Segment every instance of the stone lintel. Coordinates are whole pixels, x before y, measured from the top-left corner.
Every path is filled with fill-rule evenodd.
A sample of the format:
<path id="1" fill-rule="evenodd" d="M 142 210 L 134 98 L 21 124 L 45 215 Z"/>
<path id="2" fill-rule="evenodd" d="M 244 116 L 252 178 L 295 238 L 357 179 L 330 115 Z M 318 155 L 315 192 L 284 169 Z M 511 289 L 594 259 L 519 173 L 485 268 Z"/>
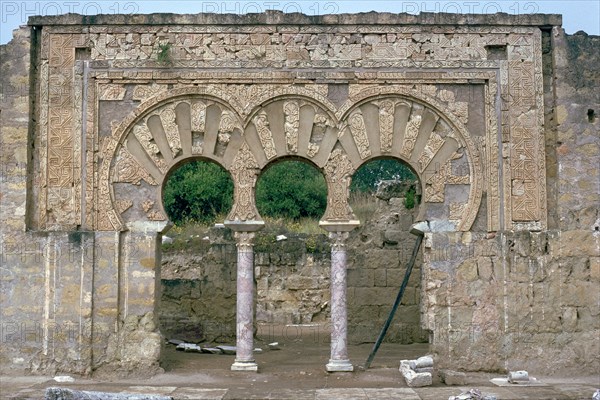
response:
<path id="1" fill-rule="evenodd" d="M 348 221 L 320 221 L 319 226 L 323 229 L 328 232 L 349 232 L 356 228 L 356 227 L 360 226 L 360 221 L 356 220 L 350 220 Z"/>
<path id="2" fill-rule="evenodd" d="M 224 222 L 225 226 L 236 232 L 255 232 L 264 228 L 266 222 L 262 221 L 247 221 L 229 220 Z"/>
<path id="3" fill-rule="evenodd" d="M 421 13 L 417 15 L 405 13 L 372 12 L 348 14 L 332 14 L 311 16 L 299 13 L 286 13 L 276 10 L 269 10 L 263 13 L 253 13 L 241 15 L 233 14 L 202 13 L 196 14 L 174 14 L 168 13 L 91 15 L 69 14 L 54 16 L 30 16 L 27 25 L 34 26 L 63 25 L 220 25 L 352 25 L 360 24 L 373 25 L 477 25 L 502 26 L 562 26 L 562 16 L 558 14 L 522 14 L 514 15 L 505 13 L 483 14 Z"/>

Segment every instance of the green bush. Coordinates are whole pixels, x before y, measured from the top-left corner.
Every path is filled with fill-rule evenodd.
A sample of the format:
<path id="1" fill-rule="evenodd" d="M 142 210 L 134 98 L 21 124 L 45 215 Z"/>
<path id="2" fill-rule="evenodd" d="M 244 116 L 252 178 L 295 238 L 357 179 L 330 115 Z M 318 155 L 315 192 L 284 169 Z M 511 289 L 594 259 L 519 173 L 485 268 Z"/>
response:
<path id="1" fill-rule="evenodd" d="M 297 161 L 286 161 L 276 164 L 264 171 L 259 178 L 256 189 L 256 197 L 257 207 L 262 217 L 278 218 L 282 217 L 296 220 L 306 217 L 319 218 L 324 214 L 327 202 L 327 186 L 324 178 L 319 170 L 305 163 Z"/>
<path id="2" fill-rule="evenodd" d="M 214 223 L 218 215 L 224 215 L 231 209 L 233 197 L 233 183 L 229 173 L 215 163 L 198 161 L 186 164 L 174 172 L 168 179 L 163 192 L 164 206 L 169 218 L 176 224 L 194 221 L 204 223 Z"/>

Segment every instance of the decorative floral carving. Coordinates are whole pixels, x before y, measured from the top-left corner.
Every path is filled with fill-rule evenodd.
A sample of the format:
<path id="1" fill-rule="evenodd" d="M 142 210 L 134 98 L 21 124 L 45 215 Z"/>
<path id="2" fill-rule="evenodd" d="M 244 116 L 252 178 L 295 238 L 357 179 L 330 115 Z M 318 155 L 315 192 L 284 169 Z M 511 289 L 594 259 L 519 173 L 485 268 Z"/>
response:
<path id="1" fill-rule="evenodd" d="M 257 177 L 258 165 L 247 144 L 245 142 L 238 152 L 232 163 L 230 170 L 234 183 L 234 204 L 227 220 L 236 221 L 234 220 L 245 221 L 257 219 L 258 215 L 254 201 L 254 190 Z"/>
<path id="2" fill-rule="evenodd" d="M 144 180 L 151 185 L 157 185 L 157 183 L 152 177 L 135 159 L 123 146 L 119 150 L 119 152 L 115 166 L 113 170 L 112 182 L 131 183 L 135 185 L 140 185 L 141 181 Z"/>
<path id="3" fill-rule="evenodd" d="M 351 114 L 349 120 L 349 126 L 361 158 L 364 159 L 371 155 L 370 144 L 367 135 L 365 124 L 362 112 L 358 109 Z"/>
<path id="4" fill-rule="evenodd" d="M 297 101 L 288 101 L 284 103 L 283 108 L 285 119 L 284 128 L 285 132 L 288 151 L 293 154 L 297 153 L 298 149 L 298 140 L 299 118 L 299 106 Z"/>
<path id="5" fill-rule="evenodd" d="M 330 221 L 335 220 L 347 221 L 356 219 L 348 203 L 349 189 L 351 179 L 354 169 L 347 155 L 340 149 L 335 149 L 331 154 L 327 163 L 324 168 L 324 172 L 328 187 L 329 194 L 327 208 L 325 215 L 325 219 Z"/>
<path id="6" fill-rule="evenodd" d="M 233 116 L 230 111 L 224 109 L 221 115 L 221 119 L 219 124 L 218 135 L 218 141 L 222 144 L 228 144 L 230 140 L 231 134 L 234 129 L 236 124 L 236 120 Z"/>
<path id="7" fill-rule="evenodd" d="M 412 151 L 416 142 L 417 137 L 419 133 L 420 126 L 422 119 L 421 115 L 417 114 L 412 114 L 406 127 L 406 131 L 404 136 L 404 140 L 401 151 L 401 155 L 408 159 L 411 157 Z"/>
<path id="8" fill-rule="evenodd" d="M 379 123 L 380 131 L 381 153 L 389 153 L 392 148 L 395 103 L 390 100 L 384 100 L 379 103 Z"/>
<path id="9" fill-rule="evenodd" d="M 171 149 L 173 160 L 180 155 L 182 150 L 178 127 L 176 122 L 176 118 L 175 107 L 171 103 L 171 105 L 164 107 L 160 113 L 160 117 L 167 140 Z"/>
<path id="10" fill-rule="evenodd" d="M 269 129 L 269 125 L 267 113 L 263 109 L 253 118 L 253 122 L 256 128 L 260 140 L 268 160 L 276 156 L 277 154 L 274 143 L 271 130 Z"/>
<path id="11" fill-rule="evenodd" d="M 133 133 L 146 152 L 150 157 L 154 163 L 160 170 L 163 174 L 167 172 L 168 167 L 158 147 L 153 138 L 152 134 L 146 125 L 145 121 L 134 126 Z"/>

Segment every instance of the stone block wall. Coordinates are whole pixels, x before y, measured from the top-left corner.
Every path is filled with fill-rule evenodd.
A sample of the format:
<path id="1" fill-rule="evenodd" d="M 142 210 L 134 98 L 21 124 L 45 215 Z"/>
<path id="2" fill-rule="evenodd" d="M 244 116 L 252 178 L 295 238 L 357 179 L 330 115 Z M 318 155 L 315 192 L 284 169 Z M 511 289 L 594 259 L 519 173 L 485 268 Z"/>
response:
<path id="1" fill-rule="evenodd" d="M 201 238 L 176 239 L 189 242 L 175 250 L 168 244 L 163 255 L 162 294 L 159 310 L 161 333 L 167 337 L 193 341 L 232 341 L 235 337 L 235 309 L 236 261 L 235 244 L 228 230 L 211 229 Z M 266 332 L 286 332 L 281 328 L 287 325 L 319 325 L 325 334 L 330 324 L 330 250 L 326 235 L 287 235 L 287 240 L 277 241 L 273 233 L 260 233 L 257 238 L 255 261 L 256 299 L 256 325 L 265 327 Z M 389 201 L 378 200 L 379 206 L 372 214 L 368 223 L 351 234 L 348 245 L 348 300 L 349 340 L 354 343 L 374 342 L 390 311 L 403 279 L 406 267 L 414 246 L 415 236 L 408 232 L 418 210 L 406 210 L 402 198 L 393 198 Z M 401 343 L 426 342 L 428 338 L 420 326 L 421 257 L 418 258 L 401 304 L 386 337 L 386 341 Z"/>
<path id="2" fill-rule="evenodd" d="M 231 166 L 248 200 L 254 178 L 241 173 L 246 168 L 257 172 L 275 158 L 290 155 L 281 109 L 289 97 L 289 127 L 294 127 L 294 109 L 317 117 L 299 125 L 313 136 L 303 138 L 302 154 L 325 171 L 335 197 L 328 215 L 350 219 L 344 196 L 349 173 L 368 160 L 388 155 L 406 160 L 422 175 L 428 225 L 421 271 L 415 270 L 404 316 L 414 322 L 418 303 L 421 322 L 441 363 L 454 368 L 496 370 L 517 367 L 541 372 L 598 370 L 600 364 L 598 274 L 600 252 L 599 177 L 600 150 L 598 37 L 563 34 L 558 16 L 365 15 L 310 17 L 272 13 L 256 16 L 112 16 L 91 21 L 79 16 L 32 18 L 30 29 L 16 30 L 14 40 L 0 48 L 0 302 L 1 337 L 0 362 L 1 371 L 66 372 L 70 373 L 157 371 L 161 338 L 156 322 L 161 233 L 169 223 L 161 213 L 159 183 L 182 158 L 203 153 L 193 145 L 178 150 L 175 129 L 202 131 L 202 120 L 188 118 L 180 128 L 171 124 L 175 102 L 211 110 L 210 157 Z M 404 250 L 412 240 L 395 227 L 377 233 L 355 231 L 350 248 L 350 318 L 358 338 L 364 337 L 368 314 L 377 315 L 379 327 L 389 304 L 380 304 L 400 278 Z M 256 263 L 259 287 L 274 296 L 258 314 L 260 318 L 295 322 L 326 317 L 326 308 L 319 312 L 325 298 L 326 257 L 274 261 L 258 252 Z M 170 140 L 160 128 L 155 135 L 171 165 L 146 158 L 156 152 L 141 120 L 146 117 L 164 118 Z M 228 284 L 215 289 L 231 302 L 232 264 L 205 275 L 220 275 Z M 157 60 L 160 40 L 173 42 L 169 66 Z M 185 292 L 171 297 L 192 304 L 198 285 L 185 282 Z M 239 111 L 233 136 L 218 135 L 217 115 L 223 116 L 223 130 L 229 132 L 231 116 Z M 265 115 L 280 132 L 273 141 L 266 140 Z M 329 114 L 325 135 L 312 135 L 312 125 L 320 123 Z M 286 305 L 299 299 L 308 307 L 295 314 Z M 251 201 L 233 215 L 255 215 Z M 216 105 L 204 103 L 206 96 L 220 99 Z M 286 280 L 264 280 L 268 276 L 287 276 Z M 434 121 L 443 121 L 434 133 Z"/>

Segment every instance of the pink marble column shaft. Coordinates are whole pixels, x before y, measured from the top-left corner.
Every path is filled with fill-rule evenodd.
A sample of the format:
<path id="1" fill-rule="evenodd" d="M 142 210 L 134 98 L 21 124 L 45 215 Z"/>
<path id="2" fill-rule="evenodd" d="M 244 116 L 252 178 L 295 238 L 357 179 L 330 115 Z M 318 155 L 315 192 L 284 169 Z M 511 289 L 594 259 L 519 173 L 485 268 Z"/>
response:
<path id="1" fill-rule="evenodd" d="M 346 251 L 345 242 L 348 236 L 348 232 L 331 232 L 330 237 L 333 241 L 331 251 L 331 323 L 332 327 L 331 336 L 331 356 L 326 368 L 328 372 L 345 371 L 353 371 L 353 367 L 349 360 L 347 345 L 347 306 L 346 302 L 347 290 L 347 272 Z"/>
<path id="2" fill-rule="evenodd" d="M 230 368 L 235 371 L 257 371 L 257 365 L 255 362 L 253 352 L 253 333 L 254 281 L 253 277 L 254 271 L 252 238 L 254 237 L 254 233 L 248 232 L 236 232 L 235 235 L 237 242 L 237 308 L 236 349 L 236 358 L 234 363 Z"/>

